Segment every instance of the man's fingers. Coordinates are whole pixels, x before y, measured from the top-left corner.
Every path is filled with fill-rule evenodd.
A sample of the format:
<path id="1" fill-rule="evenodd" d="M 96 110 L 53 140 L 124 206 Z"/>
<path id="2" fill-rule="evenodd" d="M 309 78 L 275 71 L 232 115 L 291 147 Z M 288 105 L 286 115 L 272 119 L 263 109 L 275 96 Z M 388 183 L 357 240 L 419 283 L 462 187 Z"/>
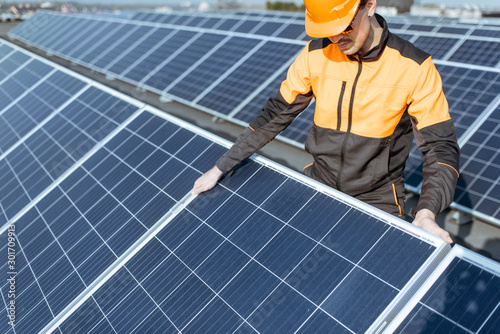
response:
<path id="1" fill-rule="evenodd" d="M 223 173 L 219 171 L 217 167 L 213 167 L 213 168 L 204 174 L 196 180 L 193 186 L 192 193 L 192 194 L 196 195 L 209 190 L 213 188 L 216 185 L 222 174 Z"/>
<path id="2" fill-rule="evenodd" d="M 452 244 L 453 241 L 449 233 L 438 225 L 434 218 L 434 214 L 430 213 L 430 211 L 424 209 L 419 211 L 413 222 L 413 224 L 424 229 L 425 230 L 438 236 L 447 243 Z"/>

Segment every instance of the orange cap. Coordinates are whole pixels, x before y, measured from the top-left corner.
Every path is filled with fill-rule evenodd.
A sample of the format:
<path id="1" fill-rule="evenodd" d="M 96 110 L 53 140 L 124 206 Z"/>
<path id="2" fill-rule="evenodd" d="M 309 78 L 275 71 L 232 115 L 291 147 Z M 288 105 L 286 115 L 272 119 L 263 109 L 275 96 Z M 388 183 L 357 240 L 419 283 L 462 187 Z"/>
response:
<path id="1" fill-rule="evenodd" d="M 323 0 L 303 0 L 306 7 L 305 26 L 306 33 L 313 38 L 323 38 L 337 35 L 344 31 L 353 19 L 361 0 L 337 0 L 333 1 Z"/>

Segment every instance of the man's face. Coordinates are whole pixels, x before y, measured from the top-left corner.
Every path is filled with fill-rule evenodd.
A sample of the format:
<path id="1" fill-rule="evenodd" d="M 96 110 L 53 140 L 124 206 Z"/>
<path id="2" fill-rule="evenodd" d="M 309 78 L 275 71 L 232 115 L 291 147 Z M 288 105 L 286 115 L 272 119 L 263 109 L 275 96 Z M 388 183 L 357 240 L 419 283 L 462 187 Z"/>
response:
<path id="1" fill-rule="evenodd" d="M 353 29 L 350 33 L 341 34 L 329 37 L 330 41 L 337 46 L 342 53 L 346 55 L 352 55 L 361 50 L 365 43 L 369 35 L 370 31 L 370 24 L 369 19 L 367 16 L 367 6 L 359 10 L 355 16 L 351 24 Z"/>

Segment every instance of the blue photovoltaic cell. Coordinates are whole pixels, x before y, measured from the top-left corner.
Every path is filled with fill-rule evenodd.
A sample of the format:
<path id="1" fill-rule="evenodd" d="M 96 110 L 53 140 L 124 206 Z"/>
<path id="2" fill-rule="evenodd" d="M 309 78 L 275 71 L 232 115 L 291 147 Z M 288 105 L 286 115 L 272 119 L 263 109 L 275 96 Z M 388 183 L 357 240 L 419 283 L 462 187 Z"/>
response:
<path id="1" fill-rule="evenodd" d="M 0 178 L 0 201 L 7 219 L 12 218 L 25 206 L 93 147 L 133 113 L 137 108 L 95 88 L 90 88 L 52 118 L 0 161 L 0 167 L 2 171 Z"/>
<path id="2" fill-rule="evenodd" d="M 498 321 L 500 313 L 500 277 L 464 259 L 455 258 L 428 291 L 399 327 L 395 333 L 406 333 L 410 334 L 417 333 L 478 333 L 493 334 L 498 333 Z"/>
<path id="3" fill-rule="evenodd" d="M 160 41 L 170 34 L 174 30 L 162 28 L 159 28 L 141 42 L 133 49 L 124 55 L 121 59 L 108 69 L 108 71 L 118 74 L 121 74 L 127 69 L 142 56 L 147 52 L 157 46 Z"/>
<path id="4" fill-rule="evenodd" d="M 261 21 L 251 20 L 246 20 L 234 30 L 235 32 L 248 33 L 254 29 L 260 22 Z"/>
<path id="5" fill-rule="evenodd" d="M 232 332 L 292 333 L 296 330 L 321 327 L 320 319 L 340 332 L 363 333 L 371 324 L 433 251 L 433 247 L 376 219 L 294 180 L 254 162 L 247 162 L 213 190 L 199 196 L 179 214 L 81 307 L 60 328 L 112 327 L 119 330 L 177 332 L 223 333 Z M 196 169 L 205 170 L 215 162 L 221 152 L 206 152 L 191 165 Z M 407 241 L 407 247 L 398 247 L 392 242 L 399 238 Z M 87 325 L 85 316 L 89 311 L 92 315 Z M 132 316 L 123 316 L 133 309 L 137 311 Z M 386 264 L 371 263 L 371 258 Z M 363 291 L 353 287 L 363 285 Z M 356 235 L 353 230 L 365 232 Z"/>
<path id="6" fill-rule="evenodd" d="M 486 66 L 495 67 L 499 61 L 498 56 L 500 53 L 500 42 L 493 42 L 474 40 L 466 40 L 455 52 L 449 59 L 451 61 L 461 62 L 463 63 L 479 65 Z"/>
<path id="7" fill-rule="evenodd" d="M 191 20 L 186 22 L 185 23 L 186 27 L 187 26 L 195 27 L 199 25 L 203 18 L 201 17 L 197 17 L 193 16 Z"/>
<path id="8" fill-rule="evenodd" d="M 259 43 L 259 40 L 247 38 L 234 37 L 229 40 L 186 76 L 167 92 L 185 100 L 192 101 L 210 85 L 222 75 Z"/>
<path id="9" fill-rule="evenodd" d="M 9 57 L 8 57 L 1 62 L 0 63 L 0 80 L 3 80 L 9 76 L 15 71 L 19 69 L 25 62 L 29 60 L 29 58 L 23 56 L 25 55 L 21 53 L 16 51 L 16 52 Z"/>
<path id="10" fill-rule="evenodd" d="M 0 153 L 3 153 L 65 102 L 80 89 L 85 85 L 82 81 L 58 71 L 54 73 L 43 82 L 9 108 L 4 110 L 0 114 L 0 131 L 2 138 L 0 141 Z"/>
<path id="11" fill-rule="evenodd" d="M 137 27 L 127 38 L 123 40 L 112 48 L 106 53 L 102 54 L 98 60 L 92 64 L 100 68 L 105 68 L 106 66 L 117 58 L 121 57 L 129 48 L 141 38 L 149 32 L 153 28 L 145 26 Z"/>
<path id="12" fill-rule="evenodd" d="M 127 24 L 123 25 L 120 25 L 119 29 L 115 30 L 109 30 L 107 35 L 101 36 L 99 40 L 93 48 L 81 58 L 77 57 L 84 62 L 91 64 L 94 60 L 105 52 L 106 52 L 109 47 L 125 35 L 129 33 L 134 27 L 132 24 Z"/>
<path id="13" fill-rule="evenodd" d="M 225 37 L 224 35 L 220 35 L 205 33 L 192 42 L 174 58 L 168 62 L 146 81 L 145 84 L 160 90 L 163 90 L 192 66 L 199 60 L 218 45 Z"/>
<path id="14" fill-rule="evenodd" d="M 210 18 L 208 19 L 200 25 L 200 28 L 205 28 L 210 29 L 216 26 L 221 20 L 220 18 Z"/>
<path id="15" fill-rule="evenodd" d="M 13 48 L 5 44 L 1 44 L 0 47 L 0 58 L 2 58 L 9 54 L 9 53 L 13 51 Z"/>
<path id="16" fill-rule="evenodd" d="M 425 51 L 431 55 L 433 59 L 442 59 L 451 48 L 457 43 L 458 39 L 452 38 L 444 38 L 425 36 L 420 36 L 414 43 L 415 46 Z"/>
<path id="17" fill-rule="evenodd" d="M 399 33 L 397 33 L 397 37 L 398 36 L 404 39 L 409 41 L 412 37 L 413 39 L 413 35 L 409 34 Z"/>
<path id="18" fill-rule="evenodd" d="M 473 36 L 492 37 L 495 38 L 500 38 L 500 30 L 493 30 L 479 29 L 475 29 L 472 33 Z"/>
<path id="19" fill-rule="evenodd" d="M 389 30 L 400 29 L 405 26 L 405 24 L 392 22 L 388 21 L 388 26 Z"/>
<path id="20" fill-rule="evenodd" d="M 443 65 L 436 65 L 443 81 L 443 89 L 449 104 L 449 111 L 455 127 L 457 138 L 460 138 L 464 133 L 478 118 L 497 96 L 500 88 L 500 74 L 495 72 L 482 71 Z M 418 186 L 422 180 L 420 167 L 422 163 L 421 155 L 414 146 L 406 164 L 405 177 L 405 183 L 414 187 Z"/>
<path id="21" fill-rule="evenodd" d="M 500 219 L 500 154 L 498 148 L 500 140 L 500 107 L 497 107 L 493 112 L 477 130 L 461 149 L 460 176 L 455 194 L 455 202 L 466 207 L 473 209 L 495 218 Z M 500 90 L 500 83 L 496 88 Z"/>
<path id="22" fill-rule="evenodd" d="M 469 30 L 468 28 L 464 28 L 448 27 L 442 27 L 437 31 L 440 33 L 446 33 L 453 34 L 462 35 L 466 34 Z"/>
<path id="23" fill-rule="evenodd" d="M 425 25 L 413 24 L 406 28 L 407 31 L 430 31 L 434 30 L 435 26 L 433 25 Z"/>
<path id="24" fill-rule="evenodd" d="M 134 81 L 139 82 L 176 51 L 188 41 L 196 35 L 196 32 L 186 31 L 179 31 L 164 42 L 145 58 L 134 66 L 134 67 L 122 75 Z"/>
<path id="25" fill-rule="evenodd" d="M 16 222 L 18 253 L 17 271 L 18 293 L 16 300 L 24 308 L 18 309 L 16 333 L 37 333 L 76 297 L 153 225 L 188 191 L 192 184 L 185 181 L 201 175 L 191 165 L 198 155 L 210 147 L 213 143 L 147 112 L 141 115 L 98 151 Z M 111 279 L 112 289 L 96 295 L 95 299 L 105 311 L 114 306 L 112 300 L 123 298 L 122 292 L 131 281 L 126 284 L 117 279 Z M 4 321 L 0 326 L 1 333 L 10 333 L 8 324 Z M 136 314 L 140 319 L 143 313 L 150 314 L 147 310 L 138 308 Z M 111 314 L 109 320 L 114 323 L 116 318 Z M 182 184 L 176 182 L 176 178 L 182 178 Z M 8 285 L 2 284 L 3 293 Z M 118 321 L 122 320 L 122 315 L 118 313 Z M 6 241 L 2 249 L 6 252 Z M 6 264 L 1 267 L 7 271 Z"/>
<path id="26" fill-rule="evenodd" d="M 254 32 L 254 34 L 268 36 L 272 36 L 283 24 L 284 23 L 270 22 L 266 22 L 265 24 L 261 26 L 258 30 Z"/>
<path id="27" fill-rule="evenodd" d="M 274 42 L 267 42 L 256 52 L 251 56 L 205 96 L 198 103 L 203 106 L 224 114 L 229 114 L 242 101 L 271 75 L 275 72 L 301 50 L 304 46 Z"/>
<path id="28" fill-rule="evenodd" d="M 226 19 L 220 24 L 215 28 L 218 30 L 228 30 L 226 31 L 232 30 L 235 25 L 240 21 L 236 19 L 228 19 L 230 18 Z"/>
<path id="29" fill-rule="evenodd" d="M 296 39 L 301 36 L 305 33 L 305 29 L 303 24 L 288 24 L 277 36 L 277 37 L 293 39 Z"/>

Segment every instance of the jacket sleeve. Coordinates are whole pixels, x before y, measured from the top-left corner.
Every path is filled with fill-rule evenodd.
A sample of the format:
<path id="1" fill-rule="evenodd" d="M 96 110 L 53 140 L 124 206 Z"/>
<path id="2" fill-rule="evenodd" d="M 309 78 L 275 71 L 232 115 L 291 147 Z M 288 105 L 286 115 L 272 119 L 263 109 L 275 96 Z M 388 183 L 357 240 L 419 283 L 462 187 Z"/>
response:
<path id="1" fill-rule="evenodd" d="M 270 97 L 264 106 L 261 114 L 252 121 L 249 126 L 237 139 L 232 147 L 217 161 L 216 166 L 223 172 L 227 172 L 233 169 L 234 167 L 257 151 L 274 138 L 290 124 L 309 104 L 313 96 L 309 80 L 308 59 L 308 46 L 306 46 L 290 67 L 287 73 L 287 78 L 282 83 L 280 89 L 277 93 Z"/>
<path id="2" fill-rule="evenodd" d="M 448 104 L 443 92 L 441 78 L 430 57 L 421 64 L 416 76 L 414 87 L 409 103 L 408 111 L 412 118 L 416 143 L 424 158 L 422 170 L 423 181 L 417 211 L 426 208 L 437 214 L 447 208 L 453 200 L 456 185 L 459 175 L 459 157 L 460 151 L 456 138 L 455 129 L 448 112 Z"/>

